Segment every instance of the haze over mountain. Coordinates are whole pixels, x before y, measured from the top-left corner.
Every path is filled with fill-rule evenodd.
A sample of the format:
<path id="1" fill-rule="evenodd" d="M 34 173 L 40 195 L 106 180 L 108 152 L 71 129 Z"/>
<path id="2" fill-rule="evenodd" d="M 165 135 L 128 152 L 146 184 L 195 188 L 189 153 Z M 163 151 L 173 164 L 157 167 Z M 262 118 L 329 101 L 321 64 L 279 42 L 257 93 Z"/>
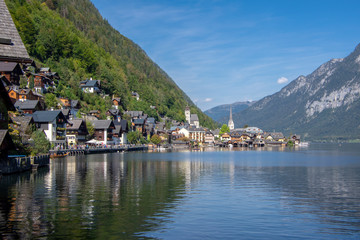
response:
<path id="1" fill-rule="evenodd" d="M 300 76 L 291 82 L 278 92 L 262 99 L 243 111 L 233 114 L 233 119 L 236 127 L 240 127 L 246 124 L 259 127 L 268 131 L 282 131 L 287 135 L 291 133 L 301 134 L 305 139 L 320 140 L 339 140 L 360 139 L 360 45 L 358 45 L 350 55 L 342 59 L 333 59 L 325 63 L 309 75 L 305 76 Z"/>

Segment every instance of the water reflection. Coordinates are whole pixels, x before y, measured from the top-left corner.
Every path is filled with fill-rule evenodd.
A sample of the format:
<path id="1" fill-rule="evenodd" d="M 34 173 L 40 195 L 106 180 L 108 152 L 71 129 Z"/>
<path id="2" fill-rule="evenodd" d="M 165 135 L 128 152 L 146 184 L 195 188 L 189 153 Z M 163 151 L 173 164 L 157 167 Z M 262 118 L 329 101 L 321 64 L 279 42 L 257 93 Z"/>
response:
<path id="1" fill-rule="evenodd" d="M 134 239 L 139 238 L 175 238 L 180 235 L 184 238 L 205 237 L 216 225 L 218 234 L 208 235 L 212 238 L 224 236 L 235 237 L 241 235 L 250 238 L 261 238 L 261 235 L 251 235 L 263 228 L 272 236 L 279 234 L 300 234 L 296 237 L 309 237 L 319 232 L 326 234 L 357 234 L 360 230 L 360 165 L 355 155 L 351 154 L 340 159 L 330 153 L 309 150 L 292 153 L 287 149 L 277 148 L 275 152 L 262 149 L 227 151 L 209 151 L 158 153 L 119 153 L 99 155 L 77 156 L 54 160 L 48 168 L 19 175 L 3 176 L 0 181 L 0 230 L 2 238 L 39 238 L 43 237 L 58 238 Z M 297 230 L 300 226 L 307 234 Z"/>

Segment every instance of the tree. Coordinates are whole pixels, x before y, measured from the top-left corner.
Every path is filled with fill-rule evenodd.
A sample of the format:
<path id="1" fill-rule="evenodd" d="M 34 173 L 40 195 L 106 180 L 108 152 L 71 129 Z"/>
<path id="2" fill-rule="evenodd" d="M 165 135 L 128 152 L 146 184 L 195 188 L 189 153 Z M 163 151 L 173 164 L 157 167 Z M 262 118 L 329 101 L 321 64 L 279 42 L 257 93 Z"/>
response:
<path id="1" fill-rule="evenodd" d="M 249 126 L 250 125 L 246 124 L 242 127 L 244 128 L 248 128 Z"/>
<path id="2" fill-rule="evenodd" d="M 150 138 L 152 139 L 150 139 L 152 143 L 156 145 L 160 144 L 162 140 L 159 135 L 155 134 Z"/>
<path id="3" fill-rule="evenodd" d="M 133 132 L 129 132 L 127 136 L 128 141 L 132 144 L 136 144 L 138 142 L 140 135 L 139 137 L 140 133 L 137 131 L 131 131 Z"/>
<path id="4" fill-rule="evenodd" d="M 47 93 L 49 94 L 45 94 L 45 103 L 47 107 L 48 108 L 56 108 L 58 104 L 58 102 L 56 96 L 52 93 Z"/>
<path id="5" fill-rule="evenodd" d="M 225 124 L 223 124 L 220 130 L 219 135 L 223 135 L 222 134 L 230 132 L 230 131 L 229 127 Z"/>
<path id="6" fill-rule="evenodd" d="M 50 144 L 49 140 L 46 137 L 45 133 L 41 130 L 36 130 L 36 131 L 32 133 L 31 137 L 33 140 L 32 155 L 36 155 L 42 153 L 48 153 L 51 145 Z"/>
<path id="7" fill-rule="evenodd" d="M 95 132 L 94 126 L 93 125 L 90 121 L 86 121 L 86 125 L 88 132 L 88 139 L 91 139 L 93 136 Z"/>

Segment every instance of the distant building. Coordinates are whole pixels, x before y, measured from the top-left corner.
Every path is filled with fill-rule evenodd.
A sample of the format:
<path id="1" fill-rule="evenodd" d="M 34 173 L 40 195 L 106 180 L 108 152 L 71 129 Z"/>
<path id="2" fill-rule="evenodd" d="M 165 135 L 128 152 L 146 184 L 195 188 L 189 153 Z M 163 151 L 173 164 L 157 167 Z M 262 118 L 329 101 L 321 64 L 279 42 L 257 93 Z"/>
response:
<path id="1" fill-rule="evenodd" d="M 96 120 L 91 123 L 93 124 L 95 131 L 95 140 L 96 140 L 100 143 L 104 144 L 105 145 L 109 145 L 114 143 L 113 140 L 113 131 L 115 130 L 115 126 L 113 121 L 111 120 Z"/>
<path id="2" fill-rule="evenodd" d="M 230 106 L 230 114 L 228 124 L 228 128 L 229 126 L 230 131 L 234 129 L 234 123 L 232 117 L 232 106 Z"/>
<path id="3" fill-rule="evenodd" d="M 88 79 L 89 80 L 81 81 L 80 84 L 80 88 L 81 88 L 83 92 L 88 93 L 99 93 L 100 91 L 100 80 L 96 80 Z"/>

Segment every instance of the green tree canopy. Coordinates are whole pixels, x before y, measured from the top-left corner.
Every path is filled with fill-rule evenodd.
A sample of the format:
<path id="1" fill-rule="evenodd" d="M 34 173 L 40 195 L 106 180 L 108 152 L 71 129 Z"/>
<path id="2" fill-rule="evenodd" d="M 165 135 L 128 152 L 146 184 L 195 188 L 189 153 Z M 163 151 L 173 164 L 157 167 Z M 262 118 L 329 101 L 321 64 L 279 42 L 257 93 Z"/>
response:
<path id="1" fill-rule="evenodd" d="M 230 131 L 229 127 L 225 124 L 223 124 L 220 130 L 219 135 L 221 135 L 225 133 L 229 133 Z"/>
<path id="2" fill-rule="evenodd" d="M 32 133 L 31 137 L 33 140 L 32 155 L 35 155 L 43 153 L 48 153 L 51 145 L 50 144 L 50 143 L 46 137 L 45 133 L 41 130 L 36 130 L 36 131 Z"/>
<path id="3" fill-rule="evenodd" d="M 161 139 L 159 135 L 155 134 L 151 137 L 151 142 L 156 145 L 160 144 L 162 140 Z"/>

